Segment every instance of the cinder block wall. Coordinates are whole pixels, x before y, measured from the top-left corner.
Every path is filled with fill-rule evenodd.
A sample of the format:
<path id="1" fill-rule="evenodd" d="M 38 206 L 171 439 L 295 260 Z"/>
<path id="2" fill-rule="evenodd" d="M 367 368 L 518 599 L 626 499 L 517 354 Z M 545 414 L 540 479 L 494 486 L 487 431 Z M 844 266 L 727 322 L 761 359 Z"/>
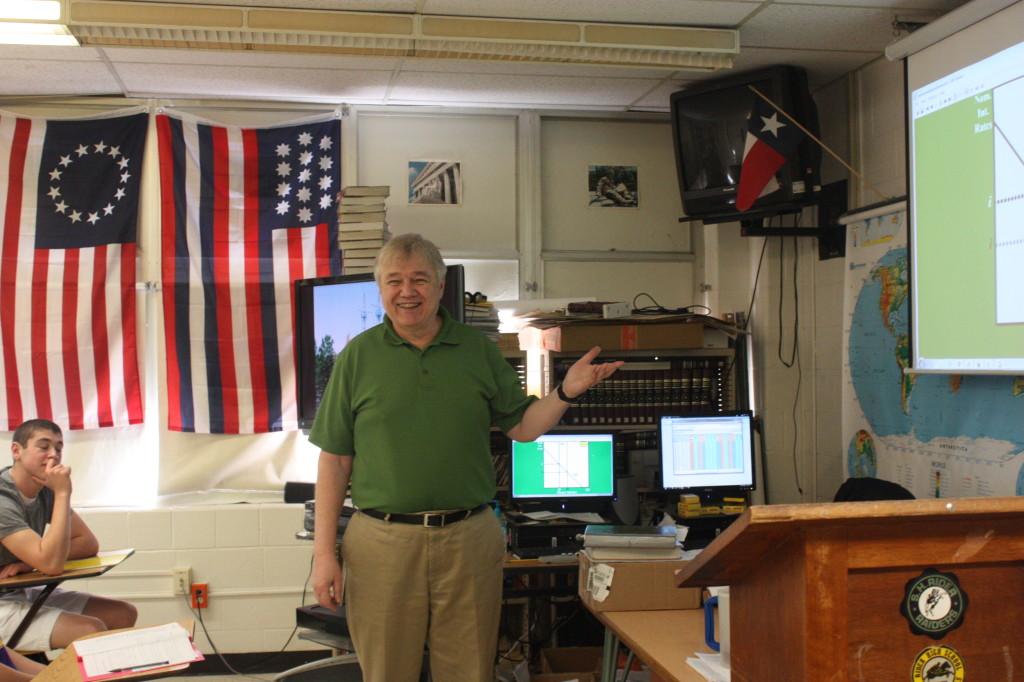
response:
<path id="1" fill-rule="evenodd" d="M 192 581 L 209 584 L 209 607 L 201 614 L 211 637 L 221 653 L 267 652 L 280 650 L 295 625 L 295 608 L 302 603 L 302 590 L 310 569 L 313 543 L 294 538 L 303 523 L 303 504 L 261 503 L 257 504 L 232 504 L 138 510 L 93 508 L 76 510 L 99 537 L 101 549 L 135 548 L 134 556 L 100 578 L 70 582 L 64 586 L 129 601 L 138 606 L 140 625 L 152 625 L 193 617 L 183 596 L 174 594 L 174 568 L 191 568 Z M 213 652 L 196 618 L 196 643 L 205 654 Z M 293 638 L 287 650 L 321 649 L 318 645 Z M 306 598 L 307 603 L 313 600 L 310 592 Z"/>

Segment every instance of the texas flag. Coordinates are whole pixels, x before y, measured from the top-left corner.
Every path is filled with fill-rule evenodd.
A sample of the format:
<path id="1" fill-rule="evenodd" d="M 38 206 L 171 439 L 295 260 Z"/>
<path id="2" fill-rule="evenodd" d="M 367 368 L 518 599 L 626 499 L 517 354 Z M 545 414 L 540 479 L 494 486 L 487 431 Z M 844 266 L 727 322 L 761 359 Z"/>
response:
<path id="1" fill-rule="evenodd" d="M 736 200 L 736 210 L 745 211 L 761 196 L 779 188 L 774 174 L 796 150 L 803 138 L 803 132 L 784 116 L 774 109 L 760 96 L 756 96 L 749 120 Z"/>

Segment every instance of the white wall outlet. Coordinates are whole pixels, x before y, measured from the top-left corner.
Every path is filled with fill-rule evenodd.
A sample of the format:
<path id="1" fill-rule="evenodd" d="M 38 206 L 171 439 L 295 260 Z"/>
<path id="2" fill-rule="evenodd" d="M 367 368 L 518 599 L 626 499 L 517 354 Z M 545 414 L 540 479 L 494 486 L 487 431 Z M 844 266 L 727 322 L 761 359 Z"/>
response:
<path id="1" fill-rule="evenodd" d="M 173 588 L 174 595 L 185 595 L 189 594 L 191 583 L 191 571 L 190 567 L 184 567 L 182 568 L 174 568 L 172 572 Z"/>

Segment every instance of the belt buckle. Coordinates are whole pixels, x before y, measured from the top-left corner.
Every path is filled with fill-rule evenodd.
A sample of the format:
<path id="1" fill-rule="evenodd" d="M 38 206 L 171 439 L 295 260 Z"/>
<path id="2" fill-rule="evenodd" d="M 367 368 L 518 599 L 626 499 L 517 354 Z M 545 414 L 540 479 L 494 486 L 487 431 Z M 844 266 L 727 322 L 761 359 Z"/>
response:
<path id="1" fill-rule="evenodd" d="M 422 514 L 424 527 L 444 527 L 446 521 L 447 513 L 429 512 Z M 438 518 L 440 522 L 438 523 L 431 523 L 430 518 Z"/>

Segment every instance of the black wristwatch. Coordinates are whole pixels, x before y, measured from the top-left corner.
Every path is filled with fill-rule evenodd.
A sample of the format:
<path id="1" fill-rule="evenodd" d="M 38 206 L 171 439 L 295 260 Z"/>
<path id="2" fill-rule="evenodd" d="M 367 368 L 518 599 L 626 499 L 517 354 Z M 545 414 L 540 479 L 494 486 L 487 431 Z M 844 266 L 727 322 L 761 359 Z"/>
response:
<path id="1" fill-rule="evenodd" d="M 573 398 L 568 397 L 564 391 L 562 383 L 559 383 L 556 387 L 556 391 L 558 398 L 562 401 L 570 404 L 574 404 L 578 403 L 581 399 L 583 395 L 582 393 L 579 395 Z"/>

